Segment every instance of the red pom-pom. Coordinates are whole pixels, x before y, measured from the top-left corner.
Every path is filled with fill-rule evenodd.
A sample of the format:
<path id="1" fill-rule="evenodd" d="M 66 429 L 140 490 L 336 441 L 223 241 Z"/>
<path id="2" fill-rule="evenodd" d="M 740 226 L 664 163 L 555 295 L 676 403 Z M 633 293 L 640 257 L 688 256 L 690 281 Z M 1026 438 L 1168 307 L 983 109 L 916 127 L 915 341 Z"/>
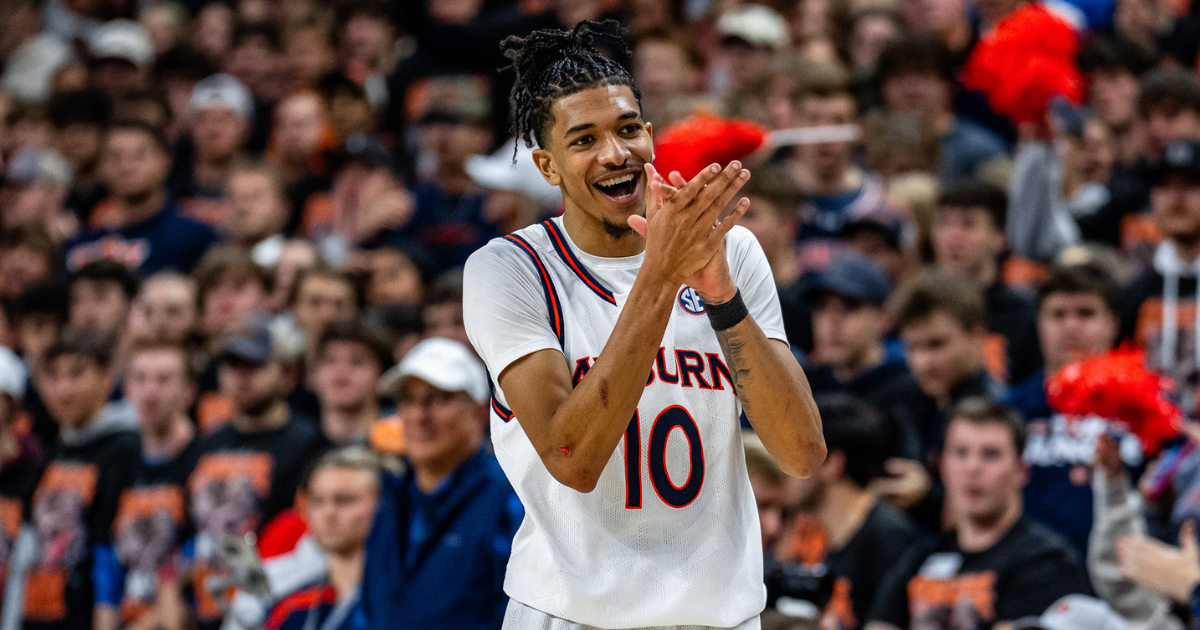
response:
<path id="1" fill-rule="evenodd" d="M 1164 390 L 1169 388 L 1169 381 L 1146 369 L 1144 354 L 1141 350 L 1122 348 L 1101 356 L 1063 366 L 1047 383 L 1046 389 L 1048 401 L 1052 409 L 1070 416 L 1096 416 L 1121 423 L 1139 438 L 1147 455 L 1156 452 L 1163 442 L 1180 434 L 1177 428 L 1182 416 L 1181 411 L 1164 397 Z"/>
<path id="2" fill-rule="evenodd" d="M 963 70 L 962 81 L 966 88 L 983 92 L 992 108 L 1016 123 L 1044 121 L 1047 105 L 1054 96 L 1062 96 L 1077 106 L 1084 97 L 1084 81 L 1075 61 L 1079 48 L 1079 36 L 1073 26 L 1041 5 L 1035 3 L 1026 5 L 1003 18 L 990 33 L 985 36 L 971 53 Z"/>
<path id="3" fill-rule="evenodd" d="M 678 171 L 685 179 L 690 180 L 711 164 L 718 163 L 723 166 L 734 160 L 742 159 L 763 145 L 767 138 L 767 129 L 746 120 L 733 118 L 725 119 L 706 113 L 695 113 L 684 120 L 669 127 L 656 136 L 654 166 L 664 177 L 673 171 Z"/>

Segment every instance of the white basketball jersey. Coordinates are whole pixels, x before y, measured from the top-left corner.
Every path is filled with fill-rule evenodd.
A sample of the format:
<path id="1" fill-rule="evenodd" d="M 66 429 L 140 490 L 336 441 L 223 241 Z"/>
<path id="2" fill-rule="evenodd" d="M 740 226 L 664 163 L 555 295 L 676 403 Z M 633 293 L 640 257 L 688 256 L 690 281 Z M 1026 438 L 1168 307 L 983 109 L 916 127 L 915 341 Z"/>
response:
<path id="1" fill-rule="evenodd" d="M 464 314 L 467 333 L 489 369 L 493 387 L 491 427 L 496 456 L 526 509 L 526 516 L 515 537 L 505 582 L 505 593 L 518 602 L 557 617 L 605 629 L 690 624 L 731 628 L 757 615 L 765 606 L 760 528 L 745 462 L 739 423 L 740 407 L 718 342 L 695 290 L 681 286 L 654 365 L 627 367 L 648 378 L 631 424 L 591 493 L 581 493 L 554 480 L 514 417 L 496 379 L 510 363 L 537 350 L 561 349 L 577 384 L 607 344 L 644 257 L 606 258 L 585 254 L 570 241 L 559 217 L 492 241 L 469 258 L 464 277 Z M 727 255 L 731 273 L 752 316 L 768 337 L 786 341 L 776 290 L 765 255 L 750 231 L 736 226 L 727 237 Z"/>

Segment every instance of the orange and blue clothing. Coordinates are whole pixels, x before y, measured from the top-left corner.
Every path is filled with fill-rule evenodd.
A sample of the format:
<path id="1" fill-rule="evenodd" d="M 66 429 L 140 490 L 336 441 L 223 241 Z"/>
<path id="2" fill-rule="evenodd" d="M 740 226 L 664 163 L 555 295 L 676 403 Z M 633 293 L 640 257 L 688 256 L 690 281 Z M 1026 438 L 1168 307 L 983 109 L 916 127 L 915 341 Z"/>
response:
<path id="1" fill-rule="evenodd" d="M 360 591 L 356 591 L 352 596 L 339 603 L 335 589 L 326 583 L 321 583 L 288 595 L 278 602 L 271 610 L 264 625 L 264 630 L 365 630 L 368 626 L 361 605 Z"/>

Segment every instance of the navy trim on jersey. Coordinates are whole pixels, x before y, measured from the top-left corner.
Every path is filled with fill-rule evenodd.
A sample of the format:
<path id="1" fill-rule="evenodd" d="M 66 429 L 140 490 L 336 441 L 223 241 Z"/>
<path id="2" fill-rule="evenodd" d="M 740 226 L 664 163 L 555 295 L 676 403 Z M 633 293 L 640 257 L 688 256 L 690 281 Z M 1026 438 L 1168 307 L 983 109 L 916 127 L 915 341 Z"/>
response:
<path id="1" fill-rule="evenodd" d="M 590 290 L 609 303 L 615 305 L 616 303 L 613 293 L 591 274 L 567 244 L 565 236 L 552 220 L 546 220 L 542 224 L 548 235 L 555 250 L 567 265 L 583 282 Z"/>
<path id="2" fill-rule="evenodd" d="M 503 422 L 508 422 L 513 418 L 513 413 L 503 405 L 493 396 L 491 399 L 491 404 L 492 408 L 497 414 Z"/>
<path id="3" fill-rule="evenodd" d="M 541 259 L 532 246 L 524 239 L 514 234 L 502 237 L 514 243 L 528 255 L 535 265 L 540 275 L 548 310 L 551 326 L 561 346 L 565 347 L 564 340 L 564 321 L 561 303 L 553 286 L 549 273 Z"/>

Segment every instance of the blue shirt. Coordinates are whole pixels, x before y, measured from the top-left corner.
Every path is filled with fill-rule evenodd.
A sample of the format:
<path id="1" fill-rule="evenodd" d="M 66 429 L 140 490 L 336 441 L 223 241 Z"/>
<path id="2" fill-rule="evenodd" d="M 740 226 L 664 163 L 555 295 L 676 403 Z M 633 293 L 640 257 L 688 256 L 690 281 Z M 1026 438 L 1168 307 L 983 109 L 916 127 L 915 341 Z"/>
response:
<path id="1" fill-rule="evenodd" d="M 417 488 L 412 471 L 403 476 L 384 476 L 378 511 L 367 543 L 363 587 L 363 606 L 370 629 L 423 630 L 501 629 L 507 600 L 502 587 L 514 535 L 524 517 L 524 510 L 494 456 L 481 449 L 464 462 L 431 493 L 425 495 Z"/>
<path id="2" fill-rule="evenodd" d="M 97 229 L 86 232 L 68 242 L 65 247 L 67 269 L 73 270 L 95 260 L 108 259 L 117 261 L 138 272 L 144 277 L 165 269 L 174 269 L 188 274 L 208 249 L 220 241 L 219 237 L 210 227 L 179 215 L 175 205 L 169 204 L 155 215 L 143 221 L 128 226 Z"/>
<path id="3" fill-rule="evenodd" d="M 1112 425 L 1100 417 L 1070 418 L 1054 411 L 1049 406 L 1044 388 L 1045 374 L 1040 371 L 1031 378 L 1010 388 L 1009 403 L 1026 417 L 1027 435 L 1024 459 L 1029 468 L 1029 479 L 1024 490 L 1024 506 L 1026 515 L 1041 522 L 1065 537 L 1086 557 L 1088 539 L 1093 523 L 1092 465 L 1098 436 L 1106 431 L 1113 432 Z M 1142 447 L 1137 437 L 1125 432 L 1116 433 L 1122 459 L 1129 467 L 1141 465 Z"/>

